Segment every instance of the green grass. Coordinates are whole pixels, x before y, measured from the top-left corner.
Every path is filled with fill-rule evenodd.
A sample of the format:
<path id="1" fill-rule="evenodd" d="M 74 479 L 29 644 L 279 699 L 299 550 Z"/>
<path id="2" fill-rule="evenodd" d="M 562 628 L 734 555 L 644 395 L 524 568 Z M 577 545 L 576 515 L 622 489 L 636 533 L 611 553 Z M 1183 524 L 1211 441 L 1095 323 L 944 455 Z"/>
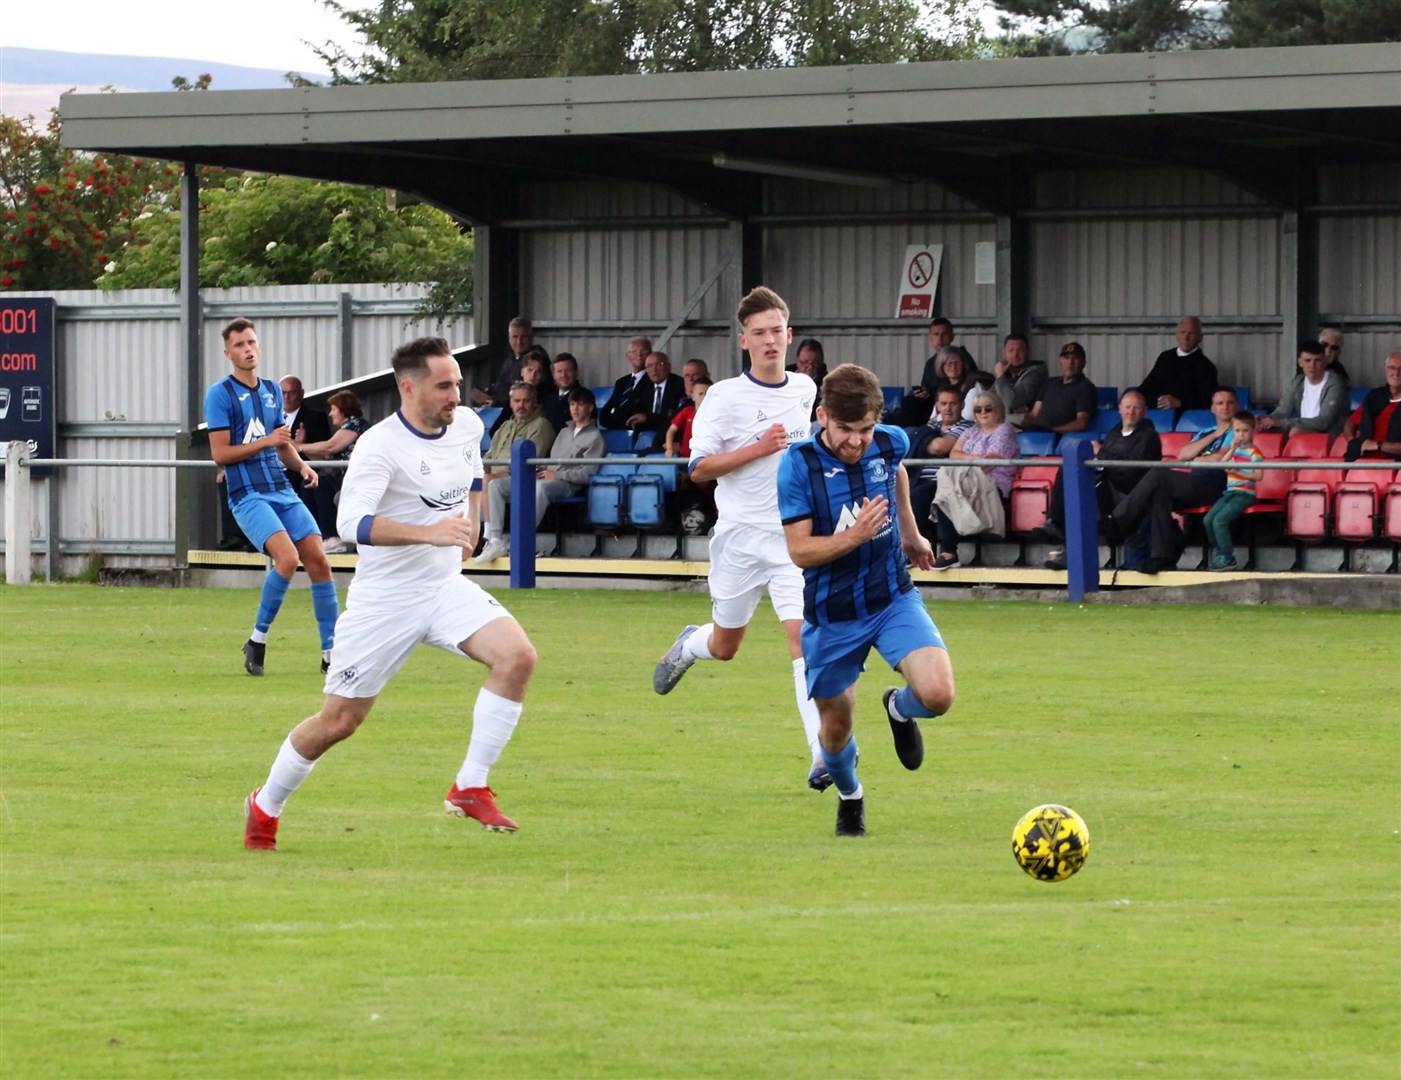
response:
<path id="1" fill-rule="evenodd" d="M 261 780 L 286 730 L 320 704 L 309 597 L 294 592 L 272 636 L 266 679 L 247 678 L 238 651 L 256 602 L 253 591 L 156 591 L 40 586 L 0 588 L 1 653 L 0 1073 L 17 1077 L 1199 1077 L 1397 1077 L 1401 1072 L 1400 718 L 1394 701 L 1401 629 L 1394 612 L 946 603 L 934 612 L 954 655 L 960 698 L 949 718 L 925 727 L 929 758 L 915 775 L 897 766 L 877 703 L 891 676 L 875 656 L 861 686 L 858 722 L 870 837 L 836 841 L 833 794 L 813 795 L 780 633 L 766 606 L 734 663 L 698 665 L 665 700 L 650 691 L 651 666 L 683 622 L 706 619 L 704 595 L 545 591 L 504 595 L 542 656 L 523 720 L 492 781 L 521 832 L 497 836 L 444 814 L 440 800 L 463 756 L 480 668 L 424 649 L 389 687 L 362 732 L 330 753 L 288 806 L 276 855 L 241 849 L 242 797 Z M 1028 807 L 1049 800 L 1076 807 L 1092 828 L 1093 853 L 1077 878 L 1051 886 L 1022 875 L 1010 857 L 1010 828 Z"/>

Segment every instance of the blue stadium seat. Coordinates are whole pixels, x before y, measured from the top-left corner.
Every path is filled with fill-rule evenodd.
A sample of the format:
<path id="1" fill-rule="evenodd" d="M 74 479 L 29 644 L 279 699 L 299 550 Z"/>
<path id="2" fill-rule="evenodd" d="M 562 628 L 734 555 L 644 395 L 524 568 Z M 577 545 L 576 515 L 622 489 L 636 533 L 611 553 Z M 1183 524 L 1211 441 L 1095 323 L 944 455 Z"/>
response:
<path id="1" fill-rule="evenodd" d="M 639 430 L 633 435 L 632 449 L 639 455 L 644 454 L 652 450 L 657 446 L 659 439 L 659 433 L 654 430 Z"/>
<path id="2" fill-rule="evenodd" d="M 884 417 L 893 418 L 898 414 L 905 392 L 905 388 L 901 386 L 882 386 L 884 402 Z"/>
<path id="3" fill-rule="evenodd" d="M 1251 388 L 1248 386 L 1235 386 L 1234 389 L 1237 397 L 1239 410 L 1251 410 Z"/>
<path id="4" fill-rule="evenodd" d="M 1154 424 L 1156 430 L 1160 433 L 1173 431 L 1175 422 L 1175 409 L 1159 409 L 1151 408 L 1146 411 L 1146 415 Z"/>
<path id="5" fill-rule="evenodd" d="M 1351 388 L 1350 397 L 1350 407 L 1354 410 L 1361 406 L 1371 388 L 1364 386 Z"/>
<path id="6" fill-rule="evenodd" d="M 1067 453 L 1071 445 L 1080 442 L 1094 442 L 1100 438 L 1099 434 L 1091 431 L 1082 431 L 1062 434 L 1056 446 L 1056 453 L 1063 456 Z"/>
<path id="7" fill-rule="evenodd" d="M 1116 408 L 1119 400 L 1119 392 L 1117 387 L 1107 386 L 1097 386 L 1097 391 L 1098 403 L 1101 409 L 1106 408 Z"/>
<path id="8" fill-rule="evenodd" d="M 1058 434 L 1054 432 L 1030 431 L 1021 433 L 1017 436 L 1019 453 L 1024 457 L 1039 457 L 1050 456 L 1054 453 Z"/>
<path id="9" fill-rule="evenodd" d="M 613 391 L 613 385 L 594 387 L 592 389 L 595 398 L 595 413 L 596 417 L 600 413 L 611 398 Z"/>
<path id="10" fill-rule="evenodd" d="M 624 524 L 626 512 L 626 491 L 629 481 L 636 470 L 636 465 L 629 463 L 605 462 L 590 479 L 586 497 L 586 510 L 590 526 L 598 528 L 617 528 Z M 630 452 L 621 456 L 631 456 Z"/>
<path id="11" fill-rule="evenodd" d="M 633 433 L 627 430 L 619 429 L 603 429 L 602 434 L 604 438 L 607 454 L 631 454 L 633 447 Z"/>
<path id="12" fill-rule="evenodd" d="M 1107 433 L 1120 423 L 1120 418 L 1117 408 L 1102 408 L 1091 420 L 1089 431 L 1098 436 Z"/>
<path id="13" fill-rule="evenodd" d="M 484 455 L 489 449 L 491 441 L 491 428 L 503 411 L 501 407 L 490 406 L 479 408 L 478 414 L 484 426 L 481 444 L 481 451 Z"/>
<path id="14" fill-rule="evenodd" d="M 1175 431 L 1195 432 L 1215 427 L 1217 421 L 1213 412 L 1209 409 L 1194 409 L 1183 411 L 1177 422 Z"/>

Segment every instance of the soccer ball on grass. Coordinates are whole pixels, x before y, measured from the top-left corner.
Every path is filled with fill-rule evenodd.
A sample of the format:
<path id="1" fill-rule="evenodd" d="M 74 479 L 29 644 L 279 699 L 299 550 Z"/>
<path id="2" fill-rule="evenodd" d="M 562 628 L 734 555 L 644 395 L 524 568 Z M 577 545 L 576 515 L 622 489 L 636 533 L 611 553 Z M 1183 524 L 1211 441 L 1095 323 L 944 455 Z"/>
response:
<path id="1" fill-rule="evenodd" d="M 1073 810 L 1062 805 L 1045 804 L 1028 811 L 1018 822 L 1012 835 L 1012 848 L 1015 859 L 1026 873 L 1039 880 L 1049 882 L 1063 881 L 1080 870 L 1088 856 L 1090 848 L 1089 830 L 1083 819 Z"/>

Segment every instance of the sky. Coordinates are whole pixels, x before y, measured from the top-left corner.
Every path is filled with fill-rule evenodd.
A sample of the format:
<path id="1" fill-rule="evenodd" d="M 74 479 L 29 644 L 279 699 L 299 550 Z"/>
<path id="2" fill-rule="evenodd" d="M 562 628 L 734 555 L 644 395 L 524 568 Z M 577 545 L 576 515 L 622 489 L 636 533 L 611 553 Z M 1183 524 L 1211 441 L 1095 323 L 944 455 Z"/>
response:
<path id="1" fill-rule="evenodd" d="M 0 20 L 0 45 L 71 52 L 192 59 L 260 68 L 317 72 L 325 69 L 304 40 L 321 43 L 329 38 L 349 47 L 358 41 L 350 26 L 316 0 L 244 0 L 225 6 L 191 4 L 188 0 L 147 0 L 120 6 L 108 0 L 66 0 L 56 9 L 42 3 L 16 1 L 5 5 L 5 14 Z M 350 2 L 349 7 L 367 6 Z"/>

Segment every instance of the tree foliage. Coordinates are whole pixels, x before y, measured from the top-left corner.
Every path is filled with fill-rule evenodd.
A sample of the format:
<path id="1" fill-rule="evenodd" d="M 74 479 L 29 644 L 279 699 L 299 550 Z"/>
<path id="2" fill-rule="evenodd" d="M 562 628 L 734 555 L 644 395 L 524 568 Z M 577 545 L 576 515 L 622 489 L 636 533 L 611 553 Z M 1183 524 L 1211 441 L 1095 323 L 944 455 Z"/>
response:
<path id="1" fill-rule="evenodd" d="M 401 82 L 727 70 L 951 58 L 972 54 L 981 36 L 969 0 L 943 0 L 933 5 L 915 0 L 439 0 L 386 0 L 364 10 L 327 0 L 365 42 L 361 53 L 335 47 L 319 53 L 337 82 Z"/>
<path id="2" fill-rule="evenodd" d="M 1351 43 L 1401 40 L 1401 4 L 1393 0 L 994 0 L 1005 37 L 998 43 L 1003 54 L 1040 55 L 1086 52 L 1121 53 L 1193 48 L 1284 46 Z"/>
<path id="3" fill-rule="evenodd" d="M 0 239 L 0 287 L 19 290 L 91 288 L 115 253 L 136 235 L 137 218 L 149 208 L 160 206 L 178 191 L 181 169 L 171 163 L 128 158 L 121 155 L 95 155 L 64 150 L 59 143 L 60 124 L 56 113 L 46 126 L 33 119 L 0 115 L 0 207 L 4 219 Z"/>
<path id="4" fill-rule="evenodd" d="M 422 204 L 391 211 L 382 189 L 264 174 L 215 175 L 215 182 L 200 190 L 201 287 L 227 287 L 255 285 L 433 281 L 440 271 L 458 275 L 471 264 L 471 239 L 446 214 Z M 148 209 L 136 223 L 135 236 L 115 258 L 100 284 L 105 288 L 175 288 L 178 282 L 180 208 L 174 202 Z"/>

